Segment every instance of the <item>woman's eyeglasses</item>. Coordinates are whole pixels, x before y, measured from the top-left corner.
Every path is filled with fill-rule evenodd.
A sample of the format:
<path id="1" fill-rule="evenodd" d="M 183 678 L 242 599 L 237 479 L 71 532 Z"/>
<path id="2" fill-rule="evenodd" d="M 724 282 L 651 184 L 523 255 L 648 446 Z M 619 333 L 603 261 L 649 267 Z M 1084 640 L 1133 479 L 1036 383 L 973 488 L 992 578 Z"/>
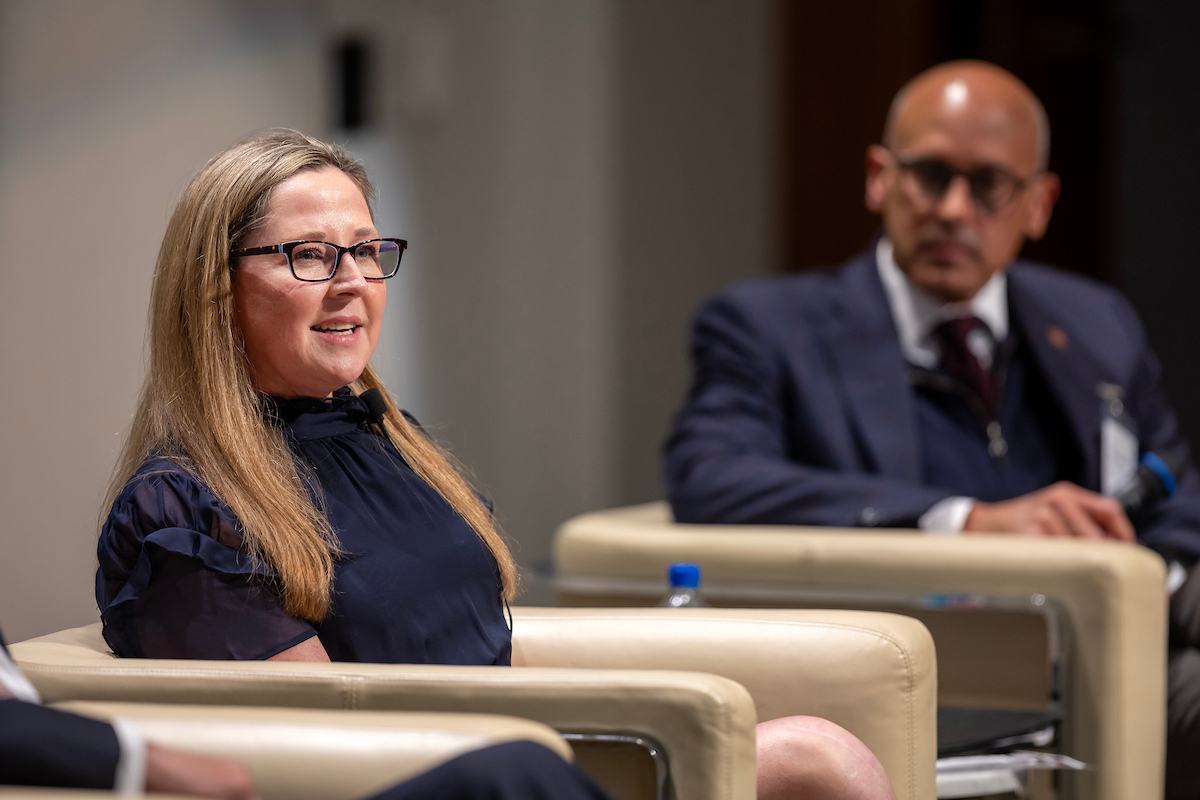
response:
<path id="1" fill-rule="evenodd" d="M 229 258 L 281 253 L 285 255 L 292 273 L 297 280 L 308 282 L 320 282 L 329 280 L 334 276 L 344 254 L 350 254 L 364 278 L 375 280 L 391 278 L 397 273 L 402 256 L 407 247 L 406 240 L 395 238 L 381 238 L 363 241 L 346 247 L 323 241 L 295 241 L 255 247 L 234 249 L 229 252 Z"/>

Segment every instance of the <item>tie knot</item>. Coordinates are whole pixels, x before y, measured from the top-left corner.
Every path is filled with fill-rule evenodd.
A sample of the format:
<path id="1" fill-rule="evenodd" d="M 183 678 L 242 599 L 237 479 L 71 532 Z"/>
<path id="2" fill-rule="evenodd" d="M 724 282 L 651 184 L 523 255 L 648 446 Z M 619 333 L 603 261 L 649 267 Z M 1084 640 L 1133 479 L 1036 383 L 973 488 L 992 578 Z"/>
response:
<path id="1" fill-rule="evenodd" d="M 982 321 L 975 316 L 965 316 L 944 321 L 934 328 L 934 334 L 941 346 L 940 370 L 956 380 L 982 402 L 982 416 L 988 421 L 996 419 L 998 398 L 995 380 L 989 368 L 991 359 L 987 344 L 976 342 L 986 357 L 987 367 L 969 341 L 975 333 L 975 338 L 987 337 L 990 343 L 990 333 Z"/>
<path id="2" fill-rule="evenodd" d="M 947 343 L 961 347 L 966 345 L 969 336 L 976 330 L 986 330 L 986 325 L 976 316 L 964 316 L 943 321 L 934 328 L 934 334 L 943 344 Z"/>

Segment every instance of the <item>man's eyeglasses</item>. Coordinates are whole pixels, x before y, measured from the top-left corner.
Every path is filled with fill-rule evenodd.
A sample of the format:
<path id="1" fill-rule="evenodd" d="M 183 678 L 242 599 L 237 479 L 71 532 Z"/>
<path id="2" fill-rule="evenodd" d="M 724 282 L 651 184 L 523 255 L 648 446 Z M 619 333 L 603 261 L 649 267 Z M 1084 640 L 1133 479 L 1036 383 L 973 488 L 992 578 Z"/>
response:
<path id="1" fill-rule="evenodd" d="M 1026 187 L 1028 181 L 999 166 L 985 166 L 969 171 L 959 169 L 939 158 L 930 156 L 908 157 L 892 154 L 899 168 L 912 179 L 912 185 L 926 202 L 935 203 L 941 201 L 954 179 L 960 176 L 967 181 L 970 196 L 977 210 L 984 216 L 994 214 L 1013 200 L 1016 195 Z"/>
<path id="2" fill-rule="evenodd" d="M 393 277 L 397 273 L 402 256 L 407 247 L 406 240 L 395 238 L 380 238 L 361 242 L 345 247 L 322 241 L 295 241 L 255 247 L 234 249 L 229 252 L 229 258 L 280 253 L 286 256 L 292 273 L 297 280 L 309 282 L 320 282 L 329 280 L 334 276 L 344 254 L 349 253 L 363 276 L 368 279 L 385 279 Z"/>

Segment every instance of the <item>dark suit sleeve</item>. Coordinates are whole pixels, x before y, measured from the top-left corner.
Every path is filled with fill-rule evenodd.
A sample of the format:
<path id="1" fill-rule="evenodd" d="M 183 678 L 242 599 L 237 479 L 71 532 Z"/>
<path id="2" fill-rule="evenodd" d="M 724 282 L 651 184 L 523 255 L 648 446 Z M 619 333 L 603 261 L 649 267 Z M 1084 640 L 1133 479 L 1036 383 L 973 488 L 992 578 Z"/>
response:
<path id="1" fill-rule="evenodd" d="M 1162 385 L 1160 363 L 1150 348 L 1143 328 L 1134 311 L 1124 299 L 1117 295 L 1114 318 L 1122 325 L 1139 352 L 1135 374 L 1126 383 L 1128 405 L 1138 427 L 1139 445 L 1142 452 L 1153 451 L 1177 469 L 1177 492 L 1172 498 L 1156 505 L 1132 520 L 1137 527 L 1140 542 L 1169 558 L 1178 558 L 1190 563 L 1200 560 L 1200 476 Z"/>
<path id="2" fill-rule="evenodd" d="M 818 358 L 813 342 L 795 341 L 783 345 L 756 326 L 753 313 L 730 295 L 721 295 L 700 312 L 694 327 L 692 343 L 693 381 L 690 393 L 666 445 L 666 480 L 669 499 L 678 522 L 735 524 L 748 523 L 835 526 L 914 526 L 919 516 L 950 493 L 843 467 L 819 445 L 822 420 L 804 413 L 804 377 L 792 374 L 781 349 L 791 345 Z M 813 363 L 809 380 L 828 379 L 827 371 Z"/>
<path id="3" fill-rule="evenodd" d="M 110 789 L 114 787 L 115 774 L 120 752 L 117 737 L 112 727 L 105 723 L 18 700 L 0 700 L 0 784 L 50 786 L 76 788 Z"/>

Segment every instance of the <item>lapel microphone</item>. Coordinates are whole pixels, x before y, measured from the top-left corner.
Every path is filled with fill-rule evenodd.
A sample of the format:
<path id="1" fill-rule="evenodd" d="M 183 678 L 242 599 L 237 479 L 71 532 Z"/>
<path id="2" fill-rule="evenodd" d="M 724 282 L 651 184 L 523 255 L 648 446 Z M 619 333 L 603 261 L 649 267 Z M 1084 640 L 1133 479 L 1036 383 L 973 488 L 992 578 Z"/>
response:
<path id="1" fill-rule="evenodd" d="M 382 394 L 378 388 L 371 388 L 361 393 L 358 397 L 365 403 L 367 409 L 369 421 L 373 424 L 382 424 L 387 411 L 387 404 Z"/>

